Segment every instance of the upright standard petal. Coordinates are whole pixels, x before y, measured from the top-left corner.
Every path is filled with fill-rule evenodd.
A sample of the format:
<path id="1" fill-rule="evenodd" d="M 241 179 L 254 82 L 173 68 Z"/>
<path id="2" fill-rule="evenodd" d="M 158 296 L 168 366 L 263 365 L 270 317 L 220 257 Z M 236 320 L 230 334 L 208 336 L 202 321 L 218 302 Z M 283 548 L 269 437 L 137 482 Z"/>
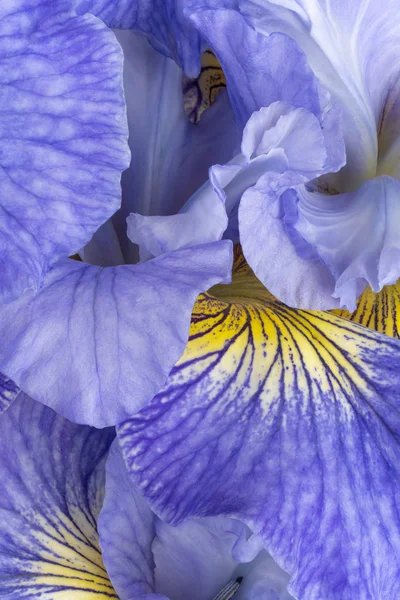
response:
<path id="1" fill-rule="evenodd" d="M 175 524 L 187 518 L 225 514 L 242 520 L 264 540 L 265 547 L 291 578 L 289 590 L 297 599 L 358 600 L 391 600 L 400 594 L 399 448 L 400 424 L 400 342 L 327 313 L 291 310 L 268 295 L 244 267 L 236 273 L 237 285 L 223 286 L 200 298 L 193 313 L 191 336 L 186 352 L 172 372 L 162 392 L 134 418 L 120 425 L 117 432 L 130 473 L 159 515 Z"/>
<path id="2" fill-rule="evenodd" d="M 296 43 L 288 37 L 279 33 L 268 36 L 261 35 L 248 25 L 242 16 L 235 10 L 201 10 L 191 13 L 191 18 L 218 58 L 223 68 L 226 77 L 228 89 L 239 125 L 243 127 L 253 112 L 276 101 L 285 101 L 296 107 L 302 107 L 319 116 L 321 110 L 318 89 L 318 81 L 312 72 L 303 53 Z"/>
<path id="3" fill-rule="evenodd" d="M 142 264 L 103 268 L 72 260 L 62 261 L 48 273 L 43 287 L 37 294 L 28 293 L 18 300 L 0 308 L 0 336 L 4 341 L 0 348 L 0 369 L 15 381 L 23 391 L 74 421 L 102 427 L 115 424 L 131 416 L 155 395 L 163 384 L 169 372 L 182 353 L 187 342 L 191 312 L 197 295 L 217 283 L 231 281 L 232 249 L 229 240 L 177 251 Z"/>
<path id="4" fill-rule="evenodd" d="M 265 33 L 280 31 L 287 34 L 296 40 L 305 53 L 311 67 L 322 83 L 341 103 L 343 110 L 344 130 L 347 152 L 347 165 L 342 174 L 340 191 L 353 191 L 365 180 L 375 175 L 378 156 L 378 133 L 379 137 L 379 161 L 383 164 L 391 163 L 398 149 L 398 142 L 400 131 L 399 90 L 400 60 L 397 48 L 400 42 L 400 25 L 398 17 L 398 1 L 354 0 L 350 2 L 330 2 L 326 0 L 287 0 L 283 2 L 275 0 L 239 0 L 240 10 L 258 31 Z M 382 167 L 380 173 L 389 173 Z"/>
<path id="5" fill-rule="evenodd" d="M 0 476 L 2 484 L 0 499 L 0 596 L 5 599 L 37 599 L 60 600 L 70 598 L 77 600 L 103 600 L 117 598 L 103 565 L 97 536 L 96 523 L 104 493 L 104 460 L 115 433 L 109 430 L 100 431 L 83 426 L 77 426 L 58 416 L 51 410 L 22 395 L 0 418 Z"/>
<path id="6" fill-rule="evenodd" d="M 120 173 L 128 166 L 129 156 L 122 82 L 122 53 L 112 33 L 97 19 L 90 15 L 75 17 L 70 0 L 17 0 L 13 2 L 3 2 L 0 8 L 0 136 L 1 142 L 0 165 L 0 301 L 10 301 L 29 290 L 38 290 L 48 269 L 59 259 L 75 253 L 89 240 L 98 227 L 116 211 L 120 203 Z"/>
<path id="7" fill-rule="evenodd" d="M 106 468 L 106 494 L 98 525 L 104 562 L 113 584 L 121 600 L 147 599 L 162 600 L 207 600 L 234 597 L 222 594 L 221 590 L 236 591 L 234 600 L 246 600 L 253 598 L 275 599 L 279 596 L 280 600 L 293 600 L 286 589 L 288 578 L 287 574 L 280 570 L 255 537 L 251 537 L 248 528 L 240 521 L 224 517 L 190 519 L 177 527 L 167 524 L 156 517 L 130 478 L 119 448 L 115 441 L 108 457 Z"/>
<path id="8" fill-rule="evenodd" d="M 200 67 L 200 57 L 203 46 L 201 37 L 186 15 L 187 5 L 187 0 L 137 0 L 133 2 L 129 0 L 82 0 L 78 3 L 77 10 L 78 14 L 89 12 L 99 17 L 110 27 L 117 29 L 130 29 L 146 34 L 154 48 L 159 52 L 172 59 L 184 69 L 186 75 L 190 77 L 197 77 Z M 202 8 L 217 5 L 228 8 L 236 5 L 238 0 L 194 0 L 189 4 Z"/>
<path id="9" fill-rule="evenodd" d="M 181 220 L 188 221 L 188 215 L 175 221 L 174 216 L 186 202 L 208 179 L 208 170 L 215 162 L 225 162 L 231 159 L 240 144 L 240 136 L 228 98 L 223 97 L 206 113 L 198 124 L 191 123 L 185 113 L 182 94 L 182 71 L 173 61 L 156 52 L 142 35 L 131 31 L 117 31 L 116 35 L 124 51 L 124 78 L 132 159 L 130 167 L 122 177 L 123 198 L 122 209 L 116 216 L 114 220 L 120 234 L 126 262 L 135 262 L 138 250 L 126 239 L 126 218 L 131 213 L 128 232 L 132 240 L 143 248 L 150 245 L 149 239 L 156 240 L 164 253 L 185 245 L 175 243 L 177 229 L 184 235 Z M 216 221 L 222 222 L 221 205 L 209 184 L 208 195 L 210 199 L 202 212 L 196 214 L 196 227 L 198 232 L 205 232 L 204 236 L 186 236 L 189 245 L 218 240 L 215 234 L 206 236 L 214 214 Z"/>

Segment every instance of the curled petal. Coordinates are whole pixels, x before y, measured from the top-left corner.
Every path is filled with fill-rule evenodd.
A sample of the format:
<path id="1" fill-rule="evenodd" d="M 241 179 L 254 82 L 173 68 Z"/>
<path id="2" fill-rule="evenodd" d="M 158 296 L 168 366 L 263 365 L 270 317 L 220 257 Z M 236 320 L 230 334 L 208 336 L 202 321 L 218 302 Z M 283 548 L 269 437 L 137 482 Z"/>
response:
<path id="1" fill-rule="evenodd" d="M 112 33 L 97 19 L 90 15 L 75 17 L 70 0 L 5 2 L 0 9 L 0 52 L 2 59 L 0 74 L 0 104 L 3 112 L 0 131 L 1 146 L 0 161 L 0 265 L 1 269 L 0 300 L 10 301 L 29 290 L 38 290 L 48 269 L 59 259 L 75 253 L 89 240 L 98 227 L 116 211 L 120 203 L 120 177 L 129 160 L 122 80 L 122 53 Z"/>
<path id="2" fill-rule="evenodd" d="M 38 598 L 57 600 L 72 598 L 79 600 L 103 600 L 117 598 L 104 567 L 98 543 L 96 524 L 104 493 L 104 459 L 115 433 L 109 430 L 99 431 L 88 427 L 75 425 L 57 415 L 51 410 L 21 394 L 0 419 L 0 475 L 3 487 L 0 499 L 0 594 L 2 598 L 34 600 Z"/>
<path id="3" fill-rule="evenodd" d="M 302 107 L 317 115 L 321 112 L 317 80 L 307 63 L 304 54 L 294 41 L 287 36 L 278 33 L 267 36 L 261 35 L 252 28 L 236 10 L 202 10 L 191 13 L 191 18 L 218 58 L 223 68 L 227 81 L 228 90 L 239 125 L 243 127 L 253 112 L 276 101 L 285 101 L 296 107 Z"/>
<path id="4" fill-rule="evenodd" d="M 195 306 L 189 345 L 161 391 L 148 407 L 118 427 L 118 434 L 130 473 L 158 514 L 175 525 L 189 517 L 227 514 L 245 521 L 264 541 L 265 546 L 281 567 L 291 575 L 289 590 L 299 600 L 313 599 L 340 600 L 378 598 L 390 600 L 400 594 L 399 460 L 400 456 L 400 342 L 330 314 L 293 310 L 271 298 L 244 268 L 236 274 L 236 285 L 217 288 L 214 296 L 204 295 Z"/>
<path id="5" fill-rule="evenodd" d="M 397 225 L 400 221 L 400 184 L 396 179 L 386 176 L 380 176 L 365 182 L 357 192 L 330 196 L 308 191 L 302 187 L 298 191 L 298 219 L 294 227 L 308 243 L 316 249 L 319 256 L 332 272 L 336 281 L 333 296 L 339 299 L 340 306 L 355 311 L 357 297 L 369 283 L 374 292 L 379 292 L 386 285 L 394 284 L 400 276 L 400 233 Z"/>
<path id="6" fill-rule="evenodd" d="M 131 483 L 127 475 L 127 471 L 118 445 L 115 440 L 110 450 L 106 465 L 106 491 L 103 506 L 99 516 L 98 526 L 103 557 L 107 570 L 120 599 L 125 600 L 146 596 L 146 598 L 163 600 L 163 596 L 154 594 L 154 560 L 151 547 L 155 534 L 155 516 L 137 489 Z"/>
<path id="7" fill-rule="evenodd" d="M 220 242 L 181 250 L 165 255 L 143 264 L 103 268 L 71 260 L 59 262 L 48 274 L 43 287 L 38 294 L 28 293 L 18 300 L 0 308 L 0 334 L 5 341 L 0 348 L 0 369 L 14 380 L 24 391 L 68 418 L 100 427 L 117 423 L 127 418 L 152 398 L 164 382 L 170 370 L 182 353 L 187 341 L 191 310 L 198 294 L 218 282 L 229 282 L 231 273 L 232 250 L 230 241 Z"/>
<path id="8" fill-rule="evenodd" d="M 380 164 L 378 172 L 394 175 L 399 166 L 398 156 L 400 124 L 399 91 L 400 59 L 396 50 L 400 41 L 400 25 L 397 17 L 398 7 L 396 0 L 385 0 L 382 4 L 373 0 L 354 0 L 348 3 L 307 0 L 289 0 L 282 2 L 275 0 L 239 0 L 240 10 L 258 32 L 266 34 L 277 31 L 288 35 L 296 41 L 305 53 L 312 69 L 321 82 L 339 101 L 343 110 L 344 130 L 347 153 L 347 168 L 343 170 L 340 180 L 340 191 L 354 191 L 363 181 L 376 175 L 377 158 Z"/>

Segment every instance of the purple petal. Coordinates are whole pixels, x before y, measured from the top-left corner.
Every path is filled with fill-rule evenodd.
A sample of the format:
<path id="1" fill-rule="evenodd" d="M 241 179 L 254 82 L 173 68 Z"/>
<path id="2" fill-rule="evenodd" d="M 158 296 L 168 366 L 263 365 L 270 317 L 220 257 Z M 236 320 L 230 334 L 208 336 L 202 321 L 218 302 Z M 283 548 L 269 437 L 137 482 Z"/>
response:
<path id="1" fill-rule="evenodd" d="M 189 517 L 225 515 L 242 520 L 263 539 L 266 548 L 284 570 L 291 574 L 290 592 L 298 599 L 347 600 L 357 598 L 390 600 L 400 595 L 400 524 L 399 520 L 400 446 L 400 342 L 329 314 L 296 311 L 274 301 L 243 274 L 241 287 L 223 287 L 221 294 L 241 297 L 240 302 L 213 299 L 206 295 L 197 303 L 193 318 L 192 333 L 185 355 L 173 370 L 165 386 L 150 405 L 117 429 L 131 477 L 138 482 L 154 511 L 175 525 Z"/>
<path id="2" fill-rule="evenodd" d="M 292 598 L 286 590 L 288 576 L 280 570 L 271 558 L 262 548 L 255 536 L 249 538 L 249 529 L 238 520 L 222 517 L 188 520 L 176 528 L 156 518 L 139 491 L 131 482 L 118 445 L 114 443 L 107 460 L 106 473 L 106 494 L 98 525 L 104 561 L 113 584 L 121 600 L 129 600 L 140 597 L 157 600 L 169 599 L 211 600 L 230 581 L 243 576 L 242 584 L 236 595 L 238 600 L 257 599 L 257 594 L 268 594 L 268 600 L 278 597 L 272 593 L 279 593 L 280 600 L 288 600 Z M 244 561 L 251 564 L 238 564 Z"/>
<path id="3" fill-rule="evenodd" d="M 169 372 L 182 353 L 186 345 L 192 308 L 198 294 L 219 282 L 228 282 L 231 276 L 232 250 L 230 241 L 221 242 L 177 251 L 139 265 L 101 268 L 71 260 L 63 261 L 54 267 L 47 276 L 43 287 L 38 294 L 28 293 L 18 300 L 0 308 L 0 334 L 4 341 L 0 348 L 0 369 L 15 381 L 26 393 L 74 421 L 103 426 L 117 423 L 129 417 L 154 396 L 163 384 Z"/>
<path id="4" fill-rule="evenodd" d="M 400 276 L 400 234 L 398 226 L 400 219 L 400 182 L 388 176 L 381 176 L 365 182 L 356 192 L 331 196 L 309 191 L 301 187 L 298 191 L 298 219 L 294 226 L 295 230 L 310 244 L 317 250 L 319 256 L 332 272 L 336 281 L 333 296 L 339 299 L 340 306 L 354 312 L 356 306 L 356 300 L 368 284 L 374 292 L 379 292 L 384 286 L 396 283 Z"/>
<path id="5" fill-rule="evenodd" d="M 285 303 L 294 306 L 309 306 L 320 309 L 333 308 L 339 304 L 332 296 L 334 289 L 334 278 L 331 272 L 321 261 L 317 253 L 309 256 L 299 255 L 293 234 L 293 221 L 297 220 L 296 207 L 284 202 L 286 190 L 310 181 L 322 174 L 339 167 L 340 152 L 328 145 L 329 155 L 327 151 L 327 135 L 318 118 L 304 109 L 295 109 L 283 102 L 277 102 L 254 113 L 244 128 L 241 154 L 227 165 L 215 167 L 211 170 L 213 183 L 218 193 L 224 197 L 228 214 L 232 214 L 233 209 L 238 206 L 240 240 L 247 260 L 257 276 L 272 293 Z M 324 113 L 324 120 L 331 125 L 329 109 Z"/>
<path id="6" fill-rule="evenodd" d="M 220 61 L 226 76 L 229 93 L 239 124 L 243 127 L 253 112 L 276 101 L 285 101 L 296 107 L 304 108 L 317 115 L 321 114 L 318 87 L 318 81 L 307 64 L 305 56 L 295 42 L 285 35 L 279 34 L 264 36 L 257 33 L 244 19 L 239 13 L 233 10 L 201 10 L 192 14 L 191 18 Z"/>
<path id="7" fill-rule="evenodd" d="M 112 445 L 106 464 L 106 491 L 103 506 L 99 516 L 98 526 L 103 559 L 112 583 L 121 600 L 128 600 L 145 594 L 146 598 L 163 600 L 164 596 L 154 595 L 154 560 L 151 547 L 155 534 L 154 515 L 138 490 L 131 483 L 118 445 L 116 441 Z"/>
<path id="8" fill-rule="evenodd" d="M 3 486 L 0 501 L 0 594 L 2 598 L 33 600 L 39 598 L 59 599 L 66 598 L 84 598 L 88 600 L 117 598 L 104 568 L 98 542 L 96 523 L 104 492 L 104 459 L 115 432 L 108 430 L 100 431 L 83 426 L 77 426 L 58 416 L 51 410 L 21 395 L 0 418 L 0 478 Z"/>
<path id="9" fill-rule="evenodd" d="M 203 45 L 200 36 L 186 15 L 187 0 L 137 0 L 133 2 L 129 0 L 82 0 L 78 4 L 77 13 L 82 14 L 87 11 L 99 17 L 110 27 L 117 29 L 131 29 L 146 34 L 154 48 L 159 52 L 176 61 L 184 70 L 189 77 L 197 77 L 200 67 L 200 57 Z M 228 7 L 236 5 L 236 0 L 195 0 L 190 5 L 200 9 L 216 5 Z"/>
<path id="10" fill-rule="evenodd" d="M 0 53 L 2 57 L 0 80 L 0 102 L 2 110 L 0 169 L 0 264 L 1 270 L 0 299 L 7 303 L 28 290 L 38 290 L 48 269 L 59 259 L 75 253 L 88 241 L 99 226 L 118 209 L 120 201 L 120 175 L 128 163 L 127 132 L 121 73 L 122 55 L 114 36 L 100 21 L 91 16 L 75 17 L 69 0 L 18 0 L 4 3 L 0 9 Z"/>

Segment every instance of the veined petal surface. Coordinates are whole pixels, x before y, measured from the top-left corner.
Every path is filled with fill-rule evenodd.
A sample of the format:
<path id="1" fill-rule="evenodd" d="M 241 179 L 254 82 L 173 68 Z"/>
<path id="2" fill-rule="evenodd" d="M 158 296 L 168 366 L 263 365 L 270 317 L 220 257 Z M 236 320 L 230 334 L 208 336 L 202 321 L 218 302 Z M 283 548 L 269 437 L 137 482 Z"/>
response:
<path id="1" fill-rule="evenodd" d="M 399 91 L 400 59 L 396 49 L 400 42 L 400 26 L 397 0 L 386 0 L 382 3 L 371 0 L 360 0 L 331 2 L 326 0 L 239 0 L 240 10 L 257 31 L 267 34 L 278 31 L 285 33 L 296 40 L 305 53 L 311 67 L 322 83 L 341 103 L 343 109 L 344 127 L 347 155 L 347 168 L 343 171 L 340 192 L 353 191 L 365 180 L 376 175 L 377 161 L 383 164 L 379 173 L 394 174 L 386 169 L 394 160 L 398 169 L 398 142 L 400 130 Z M 378 134 L 379 138 L 379 158 L 378 153 Z"/>
<path id="2" fill-rule="evenodd" d="M 122 177 L 123 200 L 122 209 L 114 218 L 126 262 L 136 262 L 137 250 L 126 237 L 126 219 L 131 212 L 136 214 L 129 219 L 128 233 L 132 241 L 139 244 L 142 249 L 157 244 L 164 252 L 174 250 L 184 245 L 175 243 L 177 229 L 183 234 L 182 217 L 174 218 L 189 198 L 208 180 L 208 170 L 213 164 L 230 160 L 240 143 L 240 136 L 228 98 L 225 94 L 206 112 L 198 124 L 190 123 L 184 109 L 182 90 L 182 71 L 173 61 L 154 50 L 144 36 L 132 31 L 115 31 L 116 35 L 124 51 L 124 78 L 132 159 L 130 167 Z M 197 238 L 187 235 L 188 245 L 218 240 L 216 235 L 206 235 L 214 212 L 218 221 L 222 223 L 221 206 L 209 183 L 207 193 L 209 214 L 204 210 L 196 215 Z M 154 250 L 153 256 L 160 253 Z"/>
<path id="3" fill-rule="evenodd" d="M 122 82 L 122 53 L 113 35 L 101 21 L 90 15 L 76 17 L 71 0 L 16 0 L 12 2 L 3 2 L 0 8 L 0 135 L 1 143 L 0 166 L 0 265 L 1 269 L 0 300 L 10 301 L 29 290 L 38 290 L 48 269 L 59 259 L 75 253 L 88 241 L 99 226 L 116 211 L 120 203 L 120 175 L 129 162 L 126 119 Z"/>
<path id="4" fill-rule="evenodd" d="M 190 340 L 185 354 L 173 370 L 165 386 L 148 407 L 118 427 L 118 435 L 131 476 L 136 480 L 155 511 L 175 525 L 186 518 L 224 514 L 245 521 L 264 541 L 265 547 L 292 579 L 288 590 L 299 600 L 371 600 L 391 600 L 400 594 L 399 448 L 400 420 L 400 342 L 328 313 L 293 310 L 273 299 L 246 269 L 238 269 L 236 286 L 222 286 L 199 298 L 193 314 Z"/>
<path id="5" fill-rule="evenodd" d="M 96 523 L 104 493 L 104 460 L 115 433 L 109 429 L 100 431 L 84 426 L 78 426 L 58 416 L 52 410 L 21 395 L 0 418 L 0 475 L 2 483 L 0 502 L 0 596 L 6 600 L 26 599 L 61 600 L 103 600 L 117 598 L 103 565 L 97 536 Z"/>
<path id="6" fill-rule="evenodd" d="M 106 494 L 98 525 L 104 562 L 113 584 L 121 600 L 147 599 L 152 600 L 211 600 L 228 584 L 241 577 L 241 584 L 235 595 L 235 600 L 268 599 L 293 600 L 287 591 L 288 575 L 281 570 L 263 548 L 257 536 L 252 536 L 248 528 L 240 521 L 224 517 L 214 517 L 188 520 L 177 527 L 171 526 L 156 517 L 130 478 L 118 444 L 114 442 L 106 463 Z"/>
<path id="7" fill-rule="evenodd" d="M 13 379 L 26 393 L 74 421 L 102 427 L 120 422 L 133 414 L 154 396 L 163 384 L 170 370 L 181 355 L 187 342 L 191 312 L 197 295 L 217 283 L 230 281 L 232 261 L 232 245 L 228 240 L 170 253 L 143 264 L 103 268 L 72 260 L 61 261 L 48 274 L 42 289 L 36 294 L 27 292 L 21 299 L 0 308 L 0 335 L 4 341 L 0 349 L 0 370 Z"/>

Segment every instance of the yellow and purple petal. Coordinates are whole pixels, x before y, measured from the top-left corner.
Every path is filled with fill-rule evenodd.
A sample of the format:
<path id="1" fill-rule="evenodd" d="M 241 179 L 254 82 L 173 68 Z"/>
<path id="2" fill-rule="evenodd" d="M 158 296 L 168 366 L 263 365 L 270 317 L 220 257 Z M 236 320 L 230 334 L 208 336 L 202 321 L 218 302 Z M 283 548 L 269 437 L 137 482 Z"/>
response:
<path id="1" fill-rule="evenodd" d="M 225 515 L 243 520 L 264 540 L 265 547 L 291 578 L 289 590 L 297 599 L 349 600 L 353 598 L 390 600 L 400 594 L 399 447 L 400 425 L 400 342 L 328 313 L 293 310 L 272 298 L 244 266 L 235 275 L 236 285 L 218 287 L 213 294 L 200 296 L 193 313 L 191 335 L 185 354 L 173 370 L 165 386 L 148 407 L 118 427 L 118 435 L 131 476 L 136 480 L 155 511 L 174 525 L 189 517 Z"/>
<path id="2" fill-rule="evenodd" d="M 21 395 L 0 418 L 0 475 L 2 486 L 0 501 L 0 596 L 5 599 L 88 600 L 105 600 L 117 597 L 104 567 L 98 541 L 97 520 L 104 496 L 104 461 L 115 433 L 109 429 L 100 431 L 84 426 L 78 426 L 58 416 L 52 410 Z"/>

